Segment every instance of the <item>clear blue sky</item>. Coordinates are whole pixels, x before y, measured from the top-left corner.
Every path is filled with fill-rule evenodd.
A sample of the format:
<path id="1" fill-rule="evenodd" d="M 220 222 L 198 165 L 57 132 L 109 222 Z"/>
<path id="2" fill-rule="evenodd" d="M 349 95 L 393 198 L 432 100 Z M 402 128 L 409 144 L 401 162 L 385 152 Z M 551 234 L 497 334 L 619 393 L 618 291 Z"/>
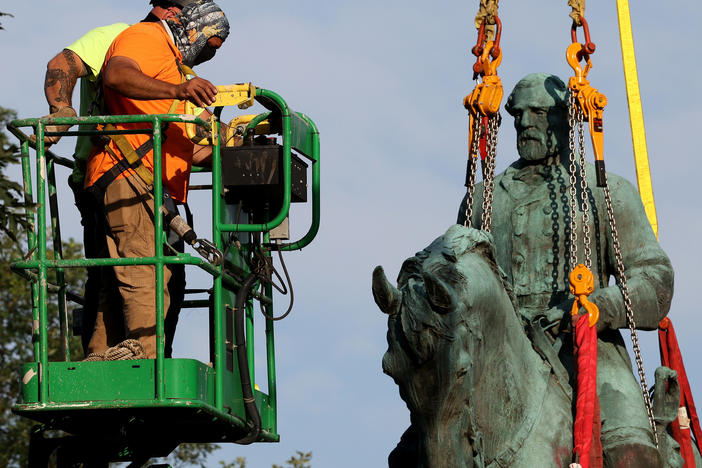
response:
<path id="1" fill-rule="evenodd" d="M 369 292 L 372 267 L 381 263 L 392 278 L 403 260 L 428 244 L 454 222 L 462 193 L 466 151 L 466 115 L 461 99 L 472 90 L 470 49 L 476 40 L 472 21 L 478 2 L 448 0 L 432 4 L 411 0 L 365 1 L 273 0 L 257 5 L 221 0 L 232 24 L 232 34 L 216 57 L 198 72 L 218 85 L 249 81 L 280 93 L 295 110 L 304 112 L 318 123 L 322 140 L 323 224 L 316 242 L 299 254 L 290 255 L 289 264 L 295 285 L 296 304 L 292 315 L 277 327 L 280 444 L 225 448 L 221 457 L 245 456 L 253 468 L 284 462 L 295 450 L 313 451 L 313 467 L 377 467 L 386 465 L 386 458 L 408 423 L 408 413 L 391 379 L 381 373 L 381 359 L 385 349 L 385 318 L 377 309 Z M 699 363 L 698 286 L 702 231 L 698 190 L 702 164 L 698 152 L 701 67 L 694 47 L 701 6 L 692 0 L 676 2 L 675 9 L 664 9 L 660 1 L 632 1 L 632 18 L 662 244 L 676 269 L 676 289 L 672 313 L 697 398 L 702 400 L 702 374 Z M 47 112 L 42 89 L 46 62 L 65 46 L 93 27 L 120 21 L 137 22 L 147 13 L 147 2 L 53 0 L 9 3 L 0 8 L 16 15 L 2 20 L 5 30 L 0 35 L 0 54 L 4 59 L 0 105 L 16 109 L 21 117 L 41 116 Z M 567 77 L 571 72 L 564 60 L 570 29 L 566 0 L 558 2 L 501 2 L 504 59 L 499 70 L 507 93 L 524 74 L 540 71 Z M 614 2 L 590 2 L 586 15 L 597 47 L 589 80 L 610 98 L 605 114 L 605 157 L 608 169 L 635 180 Z M 175 340 L 180 356 L 204 356 L 206 312 L 186 312 Z M 514 130 L 507 114 L 499 138 L 498 171 L 516 159 Z M 68 192 L 64 189 L 63 235 L 81 237 Z M 658 360 L 654 333 L 642 333 L 649 382 Z M 57 152 L 70 156 L 71 144 L 62 142 Z M 302 229 L 304 215 L 292 220 L 293 229 Z M 200 215 L 196 222 L 206 230 L 207 219 Z M 202 280 L 193 274 L 190 286 Z"/>

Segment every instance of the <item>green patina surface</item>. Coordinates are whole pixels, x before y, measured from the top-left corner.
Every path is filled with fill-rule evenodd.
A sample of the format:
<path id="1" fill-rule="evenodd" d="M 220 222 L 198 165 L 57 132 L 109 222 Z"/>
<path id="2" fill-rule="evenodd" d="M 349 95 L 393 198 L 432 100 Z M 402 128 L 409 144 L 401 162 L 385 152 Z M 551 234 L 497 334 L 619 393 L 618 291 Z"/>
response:
<path id="1" fill-rule="evenodd" d="M 558 77 L 534 73 L 521 80 L 507 100 L 506 109 L 514 118 L 519 159 L 495 178 L 491 234 L 480 231 L 483 184 L 476 186 L 473 216 L 465 228 L 465 198 L 459 208 L 458 225 L 403 265 L 396 289 L 385 278 L 381 268 L 374 272 L 373 293 L 379 307 L 389 315 L 388 349 L 382 367 L 396 381 L 411 413 L 411 425 L 390 457 L 390 466 L 448 467 L 453 466 L 566 466 L 572 461 L 572 427 L 573 363 L 570 314 L 573 299 L 569 292 L 570 213 L 569 132 L 566 88 Z M 657 398 L 660 450 L 656 449 L 638 383 L 634 377 L 620 329 L 628 326 L 620 287 L 609 282 L 614 275 L 615 256 L 603 190 L 596 186 L 593 166 L 587 165 L 590 241 L 595 288 L 589 299 L 599 307 L 597 385 L 601 408 L 605 468 L 683 466 L 664 429 L 674 417 L 675 385 Z M 637 328 L 652 330 L 668 312 L 673 290 L 673 269 L 649 226 L 638 194 L 630 183 L 610 172 L 608 179 Z M 584 262 L 583 221 L 577 214 L 577 263 Z M 661 371 L 656 388 L 665 388 L 668 375 Z"/>

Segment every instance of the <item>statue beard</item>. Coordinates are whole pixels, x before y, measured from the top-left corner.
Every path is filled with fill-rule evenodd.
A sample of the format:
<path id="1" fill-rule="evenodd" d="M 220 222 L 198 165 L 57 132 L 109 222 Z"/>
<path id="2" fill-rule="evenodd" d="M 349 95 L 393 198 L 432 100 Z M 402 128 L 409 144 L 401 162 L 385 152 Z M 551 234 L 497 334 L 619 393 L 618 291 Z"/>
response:
<path id="1" fill-rule="evenodd" d="M 518 153 L 522 159 L 529 161 L 539 161 L 545 159 L 558 153 L 559 151 L 557 140 L 553 134 L 546 135 L 533 133 L 526 131 L 517 136 L 517 147 Z"/>

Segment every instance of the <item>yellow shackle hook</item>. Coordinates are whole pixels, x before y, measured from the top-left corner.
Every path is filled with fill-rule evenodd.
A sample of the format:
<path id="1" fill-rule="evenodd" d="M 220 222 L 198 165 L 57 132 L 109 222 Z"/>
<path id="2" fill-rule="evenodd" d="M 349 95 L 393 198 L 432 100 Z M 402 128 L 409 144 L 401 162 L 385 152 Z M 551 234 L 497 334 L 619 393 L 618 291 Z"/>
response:
<path id="1" fill-rule="evenodd" d="M 570 292 L 576 296 L 571 311 L 572 316 L 578 315 L 581 306 L 588 312 L 590 327 L 594 326 L 597 322 L 599 318 L 599 310 L 597 306 L 588 300 L 588 296 L 594 291 L 594 275 L 584 264 L 577 264 L 569 276 L 570 284 Z"/>
<path id="2" fill-rule="evenodd" d="M 597 186 L 606 187 L 606 174 L 603 155 L 603 111 L 608 102 L 606 96 L 590 85 L 587 76 L 592 66 L 587 46 L 577 42 L 572 42 L 566 50 L 566 58 L 568 63 L 573 69 L 575 74 L 569 79 L 568 86 L 576 99 L 578 106 L 583 113 L 584 117 L 589 123 L 589 131 L 594 151 L 597 180 Z M 580 61 L 585 60 L 585 66 L 581 68 Z"/>

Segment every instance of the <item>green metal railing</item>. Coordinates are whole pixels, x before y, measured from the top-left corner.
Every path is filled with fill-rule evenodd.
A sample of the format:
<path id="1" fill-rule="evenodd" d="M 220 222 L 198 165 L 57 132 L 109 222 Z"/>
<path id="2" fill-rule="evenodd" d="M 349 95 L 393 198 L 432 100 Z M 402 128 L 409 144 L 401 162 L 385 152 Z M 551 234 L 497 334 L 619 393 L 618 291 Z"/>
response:
<path id="1" fill-rule="evenodd" d="M 154 157 L 154 197 L 155 255 L 151 257 L 115 258 L 63 259 L 55 174 L 55 165 L 72 166 L 72 161 L 57 156 L 45 148 L 44 135 L 69 136 L 119 134 L 149 134 L 153 136 L 154 155 L 161 155 L 164 124 L 172 122 L 195 124 L 219 134 L 219 122 L 215 120 L 213 129 L 205 120 L 179 115 L 148 115 L 26 119 L 15 120 L 7 127 L 20 141 L 25 198 L 27 202 L 34 202 L 34 207 L 26 212 L 31 227 L 27 235 L 28 257 L 11 262 L 11 269 L 30 280 L 33 300 L 32 312 L 34 353 L 39 375 L 38 403 L 50 404 L 47 371 L 49 366 L 47 301 L 50 287 L 58 294 L 61 334 L 61 356 L 66 361 L 70 360 L 70 350 L 67 309 L 67 295 L 64 270 L 70 268 L 141 265 L 156 265 L 156 347 L 154 400 L 157 407 L 167 405 L 164 377 L 165 345 L 164 320 L 164 267 L 171 264 L 194 265 L 211 275 L 213 280 L 214 332 L 215 409 L 226 414 L 224 398 L 225 341 L 223 289 L 236 290 L 242 285 L 220 266 L 215 266 L 203 259 L 186 253 L 164 255 L 165 235 L 161 210 L 163 191 L 161 157 Z M 213 243 L 221 251 L 224 234 L 239 232 L 262 232 L 267 242 L 267 232 L 281 224 L 289 214 L 291 201 L 291 150 L 295 150 L 312 160 L 312 221 L 308 230 L 300 239 L 283 245 L 280 249 L 288 251 L 302 249 L 313 240 L 319 229 L 320 205 L 319 135 L 315 124 L 305 115 L 292 112 L 285 101 L 274 92 L 258 88 L 255 95 L 269 107 L 271 102 L 280 118 L 283 153 L 283 199 L 280 211 L 267 222 L 258 224 L 232 224 L 221 222 L 223 189 L 221 177 L 222 155 L 218 140 L 213 147 L 212 170 L 212 225 Z M 276 415 L 276 395 L 274 329 L 273 321 L 266 319 L 265 331 L 267 355 L 268 403 Z M 109 123 L 143 124 L 149 127 L 130 130 L 89 130 L 46 132 L 46 125 L 105 124 Z M 23 127 L 32 127 L 36 135 L 36 194 L 33 193 L 30 157 L 30 137 L 22 131 Z M 54 259 L 47 258 L 47 193 L 49 197 L 50 226 L 53 237 Z M 250 301 L 247 313 L 247 342 L 253 343 L 253 311 Z M 263 294 L 255 293 L 253 297 L 265 304 L 272 305 L 272 291 L 269 285 Z M 49 285 L 47 272 L 56 269 L 57 285 Z M 249 366 L 253 371 L 253 346 L 249 346 Z M 252 126 L 268 117 L 267 113 L 256 118 Z M 192 306 L 200 306 L 204 301 L 192 301 Z"/>

